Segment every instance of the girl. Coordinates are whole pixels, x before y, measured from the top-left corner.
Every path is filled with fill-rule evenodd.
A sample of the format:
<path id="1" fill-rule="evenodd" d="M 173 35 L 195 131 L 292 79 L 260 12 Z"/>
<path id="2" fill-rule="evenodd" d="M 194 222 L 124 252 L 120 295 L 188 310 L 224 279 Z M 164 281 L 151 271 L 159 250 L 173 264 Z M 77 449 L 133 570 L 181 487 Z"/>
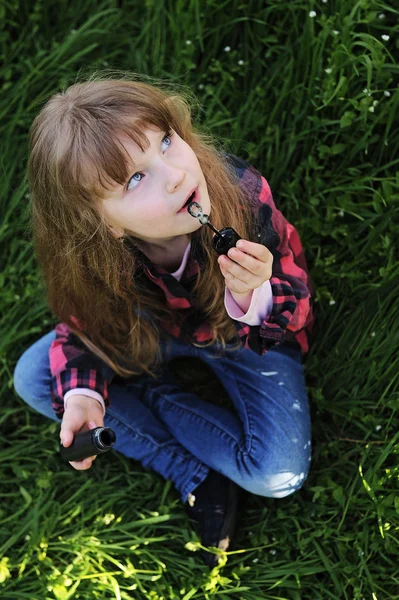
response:
<path id="1" fill-rule="evenodd" d="M 255 168 L 239 158 L 222 152 L 214 141 L 192 124 L 190 105 L 196 98 L 136 75 L 113 78 L 96 75 L 53 96 L 36 117 L 31 128 L 28 172 L 31 195 L 34 245 L 43 276 L 49 305 L 61 323 L 22 354 L 14 373 L 15 390 L 24 401 L 49 418 L 61 420 L 60 440 L 67 448 L 77 433 L 105 424 L 116 432 L 115 450 L 172 480 L 198 527 L 204 545 L 228 549 L 234 530 L 240 489 L 266 497 L 283 497 L 302 487 L 311 463 L 310 421 L 302 358 L 307 351 L 314 320 L 312 288 L 298 233 L 275 206 L 267 181 Z M 233 404 L 232 410 L 182 390 L 168 363 L 177 357 L 190 357 L 206 362 L 222 382 Z M 212 247 L 213 231 L 188 212 L 187 199 L 196 200 L 217 230 L 230 226 L 243 238 L 224 256 L 219 256 Z M 77 470 L 89 469 L 94 457 L 70 464 Z M 216 554 L 203 555 L 210 567 L 216 564 Z"/>

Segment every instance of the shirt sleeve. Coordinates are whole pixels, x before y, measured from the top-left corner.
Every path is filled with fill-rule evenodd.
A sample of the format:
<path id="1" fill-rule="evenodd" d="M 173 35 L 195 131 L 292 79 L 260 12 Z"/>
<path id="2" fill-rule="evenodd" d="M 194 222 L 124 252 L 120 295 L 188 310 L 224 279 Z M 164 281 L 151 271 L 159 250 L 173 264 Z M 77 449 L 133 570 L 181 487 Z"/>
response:
<path id="1" fill-rule="evenodd" d="M 261 175 L 261 186 L 259 194 L 259 206 L 258 221 L 261 243 L 265 245 L 273 255 L 272 275 L 269 281 L 272 296 L 271 303 L 264 307 L 265 313 L 262 318 L 260 325 L 256 323 L 254 314 L 248 314 L 254 309 L 253 304 L 261 308 L 259 296 L 266 293 L 262 286 L 255 291 L 247 315 L 242 315 L 239 319 L 232 317 L 236 322 L 236 328 L 243 342 L 243 346 L 254 351 L 259 354 L 263 354 L 274 346 L 283 342 L 296 340 L 306 349 L 307 339 L 304 330 L 313 319 L 312 305 L 313 307 L 312 289 L 309 274 L 299 235 L 294 226 L 290 224 L 280 211 L 276 208 L 268 182 Z"/>
<path id="2" fill-rule="evenodd" d="M 115 375 L 114 371 L 103 361 L 87 349 L 80 340 L 69 328 L 65 323 L 60 323 L 55 327 L 56 337 L 49 349 L 50 370 L 51 374 L 50 390 L 53 408 L 58 418 L 61 419 L 65 409 L 64 402 L 65 395 L 72 390 L 76 391 L 91 390 L 97 394 L 97 399 L 102 398 L 106 409 L 109 405 L 108 387 Z"/>
<path id="3" fill-rule="evenodd" d="M 225 291 L 225 305 L 228 315 L 235 320 L 250 325 L 259 326 L 272 311 L 273 303 L 272 293 L 270 281 L 265 281 L 261 286 L 253 291 L 250 306 L 245 314 L 233 298 L 230 290 L 226 286 Z"/>

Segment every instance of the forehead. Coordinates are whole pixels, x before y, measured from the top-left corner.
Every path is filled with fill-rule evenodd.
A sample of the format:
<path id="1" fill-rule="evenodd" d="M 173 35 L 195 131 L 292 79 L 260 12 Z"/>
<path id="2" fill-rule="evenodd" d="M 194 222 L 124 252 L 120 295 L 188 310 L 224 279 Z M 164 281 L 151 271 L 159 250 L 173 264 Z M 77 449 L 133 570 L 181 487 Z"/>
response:
<path id="1" fill-rule="evenodd" d="M 128 154 L 132 165 L 133 166 L 141 162 L 147 150 L 156 143 L 160 135 L 163 131 L 154 126 L 148 126 L 143 129 L 142 134 L 143 139 L 142 142 L 142 147 L 137 143 L 126 133 L 122 132 L 117 135 L 117 139 L 122 145 Z"/>
<path id="2" fill-rule="evenodd" d="M 157 144 L 168 128 L 160 128 L 154 124 L 143 123 L 140 128 L 137 123 L 133 127 L 117 128 L 113 131 L 105 132 L 96 138 L 95 150 L 92 155 L 92 160 L 81 161 L 79 166 L 81 173 L 86 175 L 87 185 L 96 198 L 109 197 L 109 192 L 119 194 L 134 171 L 144 167 L 145 155 L 149 148 Z"/>

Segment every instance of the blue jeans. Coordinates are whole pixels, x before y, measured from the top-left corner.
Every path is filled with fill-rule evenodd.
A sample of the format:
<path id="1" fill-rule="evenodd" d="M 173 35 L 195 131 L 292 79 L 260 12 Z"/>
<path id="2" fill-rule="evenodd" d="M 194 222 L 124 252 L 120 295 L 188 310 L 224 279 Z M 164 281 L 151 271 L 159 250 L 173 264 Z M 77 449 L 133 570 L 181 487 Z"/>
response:
<path id="1" fill-rule="evenodd" d="M 211 468 L 225 475 L 247 491 L 257 495 L 271 497 L 284 497 L 301 487 L 308 473 L 311 459 L 311 439 L 308 400 L 300 349 L 283 344 L 275 347 L 262 356 L 242 347 L 237 350 L 227 349 L 216 357 L 215 352 L 221 348 L 215 344 L 201 349 L 174 339 L 168 347 L 161 342 L 163 364 L 175 357 L 191 356 L 206 362 L 223 384 L 234 406 L 235 412 L 200 398 L 195 394 L 182 391 L 172 374 L 166 367 L 164 376 L 154 379 L 146 375 L 128 379 L 117 378 L 109 386 L 110 405 L 104 417 L 104 425 L 113 429 L 116 434 L 115 450 L 141 463 L 147 469 L 153 470 L 174 483 L 184 503 L 207 475 Z M 52 409 L 49 388 L 51 376 L 48 353 L 50 345 L 55 338 L 55 332 L 51 331 L 28 348 L 19 359 L 14 372 L 14 386 L 18 395 L 35 410 L 49 418 L 60 422 Z"/>

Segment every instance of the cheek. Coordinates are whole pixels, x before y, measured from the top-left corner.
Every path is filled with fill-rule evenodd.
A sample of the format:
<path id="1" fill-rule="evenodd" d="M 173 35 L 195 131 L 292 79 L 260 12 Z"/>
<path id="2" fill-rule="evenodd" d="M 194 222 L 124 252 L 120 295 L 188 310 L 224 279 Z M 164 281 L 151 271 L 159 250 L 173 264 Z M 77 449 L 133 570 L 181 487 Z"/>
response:
<path id="1" fill-rule="evenodd" d="M 170 207 L 167 206 L 165 202 L 160 196 L 159 192 L 154 192 L 154 194 L 149 197 L 140 204 L 140 208 L 138 205 L 135 214 L 139 221 L 151 227 L 158 227 L 162 226 L 162 222 L 166 219 L 170 217 Z"/>

